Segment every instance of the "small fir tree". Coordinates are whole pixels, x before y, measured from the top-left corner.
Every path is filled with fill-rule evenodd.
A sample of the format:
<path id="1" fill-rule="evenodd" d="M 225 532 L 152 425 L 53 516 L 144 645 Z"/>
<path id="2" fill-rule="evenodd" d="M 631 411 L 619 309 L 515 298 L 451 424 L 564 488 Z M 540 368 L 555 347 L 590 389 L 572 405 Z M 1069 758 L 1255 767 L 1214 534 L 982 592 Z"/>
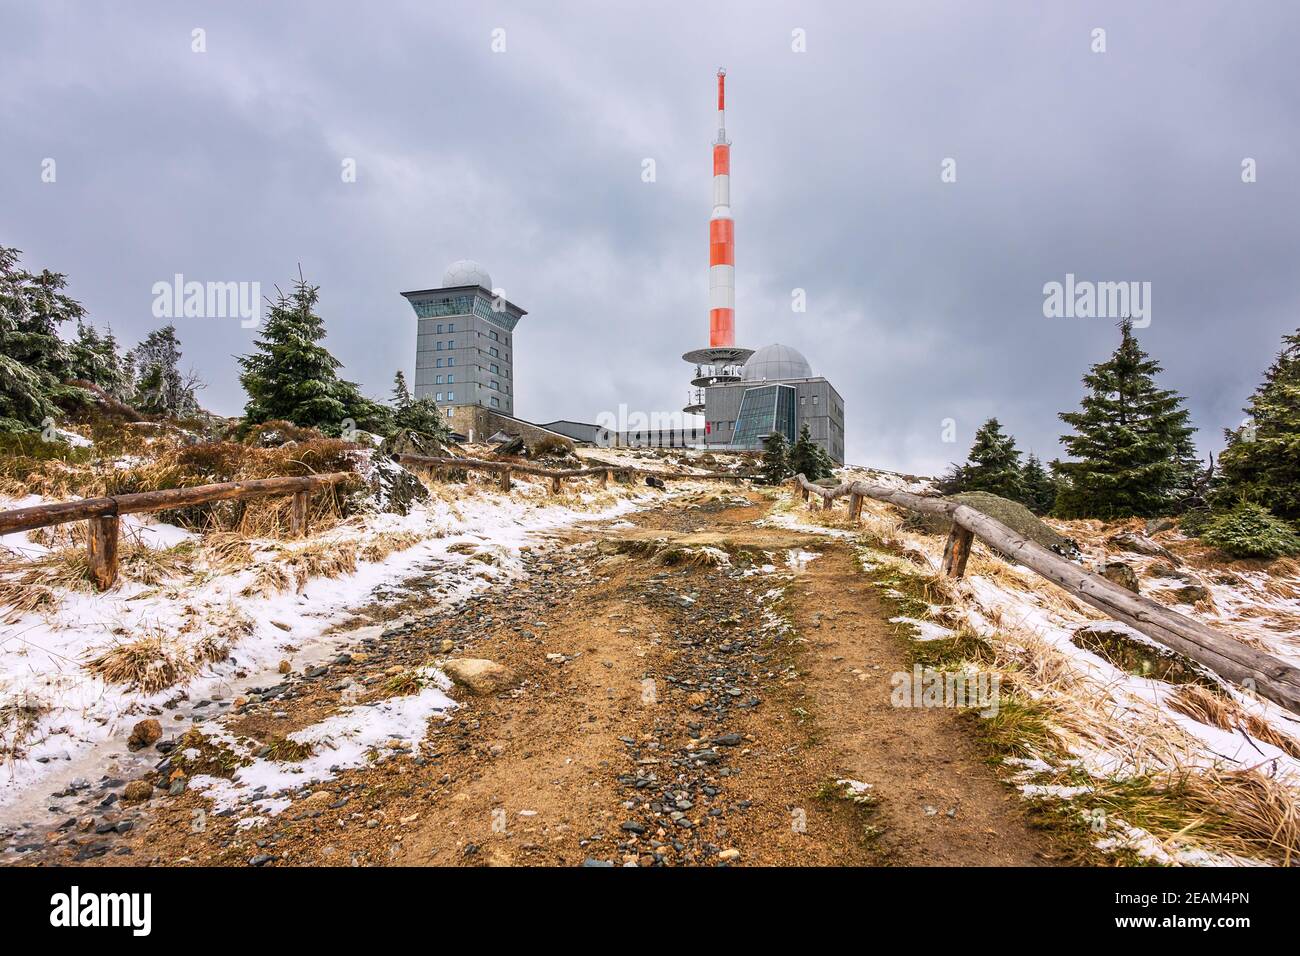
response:
<path id="1" fill-rule="evenodd" d="M 1021 473 L 1021 481 L 1023 492 L 1021 501 L 1036 514 L 1042 515 L 1050 513 L 1056 502 L 1056 486 L 1053 477 L 1034 454 L 1030 453 L 1027 457 Z"/>
<path id="2" fill-rule="evenodd" d="M 761 465 L 761 473 L 764 482 L 770 485 L 778 485 L 791 476 L 789 457 L 789 445 L 783 433 L 776 431 L 767 436 L 763 441 L 764 450 Z"/>
<path id="3" fill-rule="evenodd" d="M 1243 498 L 1259 503 L 1276 515 L 1291 521 L 1300 520 L 1300 333 L 1300 329 L 1283 338 L 1283 348 L 1244 410 L 1251 416 L 1239 430 L 1226 432 L 1228 444 L 1219 459 L 1220 477 L 1210 503 L 1218 510 L 1229 508 Z"/>
<path id="4" fill-rule="evenodd" d="M 1191 488 L 1197 468 L 1192 428 L 1183 398 L 1175 391 L 1158 387 L 1154 377 L 1162 370 L 1160 364 L 1150 358 L 1135 339 L 1130 320 L 1121 323 L 1122 341 L 1109 360 L 1093 366 L 1083 379 L 1088 390 L 1078 411 L 1060 413 L 1059 417 L 1075 430 L 1061 439 L 1073 460 L 1060 463 L 1063 482 L 1058 492 L 1055 513 L 1062 518 L 1154 516 L 1171 512 Z"/>
<path id="5" fill-rule="evenodd" d="M 336 371 L 343 366 L 320 341 L 326 336 L 323 320 L 316 313 L 320 287 L 309 285 L 300 275 L 289 294 L 281 293 L 273 304 L 253 355 L 238 357 L 243 371 L 239 379 L 249 397 L 243 418 L 246 426 L 273 420 L 284 420 L 303 427 L 314 427 L 329 435 L 339 435 L 348 421 L 360 429 L 384 431 L 386 423 L 386 409 L 362 396 L 356 384 L 339 378 Z"/>
<path id="6" fill-rule="evenodd" d="M 789 465 L 793 474 L 802 474 L 811 482 L 830 475 L 818 453 L 818 448 L 811 438 L 809 427 L 805 422 L 789 454 Z"/>
<path id="7" fill-rule="evenodd" d="M 991 418 L 978 428 L 966 464 L 954 465 L 950 473 L 940 481 L 940 490 L 947 494 L 971 491 L 981 491 L 1017 501 L 1024 500 L 1025 491 L 1019 453 L 1012 436 L 1004 434 L 998 418 Z"/>

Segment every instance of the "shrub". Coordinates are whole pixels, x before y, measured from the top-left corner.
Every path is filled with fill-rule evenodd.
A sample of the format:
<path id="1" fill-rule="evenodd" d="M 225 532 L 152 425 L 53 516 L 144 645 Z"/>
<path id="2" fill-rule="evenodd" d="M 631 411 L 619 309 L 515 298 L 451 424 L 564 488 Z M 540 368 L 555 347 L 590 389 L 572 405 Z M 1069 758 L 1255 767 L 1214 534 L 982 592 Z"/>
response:
<path id="1" fill-rule="evenodd" d="M 1300 553 L 1300 538 L 1289 525 L 1274 516 L 1263 506 L 1243 500 L 1230 511 L 1213 519 L 1206 527 L 1202 539 L 1230 556 L 1240 558 L 1273 558 Z"/>

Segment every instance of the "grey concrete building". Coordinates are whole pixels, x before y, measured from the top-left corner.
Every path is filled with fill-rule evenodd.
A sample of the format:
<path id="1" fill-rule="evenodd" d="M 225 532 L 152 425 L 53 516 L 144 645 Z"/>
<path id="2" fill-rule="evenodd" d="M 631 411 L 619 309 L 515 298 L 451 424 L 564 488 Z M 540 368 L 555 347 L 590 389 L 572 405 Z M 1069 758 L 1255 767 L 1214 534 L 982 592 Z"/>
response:
<path id="1" fill-rule="evenodd" d="M 605 447 L 619 447 L 640 448 L 644 447 L 687 448 L 703 446 L 706 431 L 703 426 L 664 429 L 614 430 L 600 425 L 560 419 L 541 426 L 552 431 L 560 433 L 579 442 Z"/>
<path id="2" fill-rule="evenodd" d="M 494 293 L 490 275 L 473 260 L 459 260 L 447 268 L 440 288 L 402 292 L 417 314 L 416 362 L 413 389 L 415 398 L 429 397 L 447 411 L 449 421 L 456 431 L 465 432 L 457 418 L 457 409 L 467 406 L 489 408 L 510 416 L 514 416 L 514 330 L 526 311 Z"/>
<path id="3" fill-rule="evenodd" d="M 762 439 L 778 429 L 793 443 L 804 424 L 808 424 L 811 437 L 838 464 L 844 464 L 844 400 L 826 378 L 813 375 L 811 366 L 801 353 L 787 346 L 774 344 L 759 349 L 746 361 L 739 380 L 711 385 L 704 390 L 704 415 L 706 419 L 705 446 L 722 450 L 762 450 Z"/>

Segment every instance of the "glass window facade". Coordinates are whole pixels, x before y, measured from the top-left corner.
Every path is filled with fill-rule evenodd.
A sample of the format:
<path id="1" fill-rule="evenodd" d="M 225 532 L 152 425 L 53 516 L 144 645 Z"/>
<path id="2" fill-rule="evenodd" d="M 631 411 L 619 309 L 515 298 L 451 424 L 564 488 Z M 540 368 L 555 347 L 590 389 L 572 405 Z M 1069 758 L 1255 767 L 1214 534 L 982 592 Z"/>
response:
<path id="1" fill-rule="evenodd" d="M 744 448 L 761 448 L 762 440 L 771 433 L 779 431 L 792 443 L 795 439 L 796 405 L 796 388 L 785 385 L 766 385 L 747 389 L 742 397 L 740 409 L 735 424 L 733 443 Z"/>

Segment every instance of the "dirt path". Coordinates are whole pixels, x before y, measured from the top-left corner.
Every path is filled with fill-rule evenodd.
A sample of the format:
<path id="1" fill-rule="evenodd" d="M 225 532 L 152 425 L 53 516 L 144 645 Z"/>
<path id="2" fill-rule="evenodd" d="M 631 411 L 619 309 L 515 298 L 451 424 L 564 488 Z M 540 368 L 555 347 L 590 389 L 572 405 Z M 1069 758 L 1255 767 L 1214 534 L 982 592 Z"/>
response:
<path id="1" fill-rule="evenodd" d="M 50 862 L 266 865 L 534 865 L 713 864 L 730 860 L 746 865 L 1032 865 L 1048 862 L 1045 839 L 1026 825 L 1013 797 L 994 777 L 952 711 L 890 707 L 889 675 L 908 668 L 904 642 L 893 634 L 844 541 L 754 526 L 767 502 L 710 496 L 691 504 L 672 502 L 625 520 L 571 531 L 526 555 L 529 576 L 450 610 L 427 608 L 322 668 L 291 677 L 275 702 L 252 705 L 224 719 L 227 729 L 268 743 L 339 710 L 349 683 L 381 695 L 391 676 L 440 656 L 486 657 L 510 669 L 509 687 L 484 697 L 453 691 L 460 705 L 445 722 L 436 717 L 422 746 L 400 741 L 377 762 L 291 794 L 289 807 L 262 826 L 241 828 L 235 816 L 212 815 L 198 793 L 156 798 L 143 810 L 104 810 L 95 831 L 118 818 L 132 821 L 126 833 L 68 833 L 38 857 Z M 855 800 L 841 778 L 871 784 Z"/>

